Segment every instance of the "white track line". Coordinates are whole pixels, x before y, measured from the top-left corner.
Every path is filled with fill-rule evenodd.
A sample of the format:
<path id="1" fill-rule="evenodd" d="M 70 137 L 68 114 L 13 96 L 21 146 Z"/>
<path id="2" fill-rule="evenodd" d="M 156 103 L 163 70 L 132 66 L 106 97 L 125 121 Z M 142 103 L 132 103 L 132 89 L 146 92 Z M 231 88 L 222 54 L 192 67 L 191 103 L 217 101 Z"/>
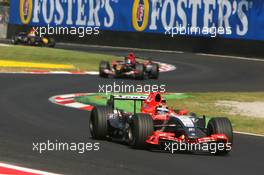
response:
<path id="1" fill-rule="evenodd" d="M 0 43 L 0 46 L 6 47 L 10 47 L 12 45 L 6 44 L 4 44 Z"/>
<path id="2" fill-rule="evenodd" d="M 212 57 L 227 58 L 235 59 L 239 60 L 252 61 L 264 62 L 264 59 L 252 58 L 243 57 L 237 56 L 221 55 L 217 54 L 208 54 L 202 53 L 198 53 L 195 55 L 204 56 Z"/>
<path id="3" fill-rule="evenodd" d="M 253 136 L 264 137 L 264 135 L 260 134 L 257 134 L 245 132 L 234 131 L 234 133 L 238 134 L 247 135 Z"/>
<path id="4" fill-rule="evenodd" d="M 173 53 L 180 54 L 184 53 L 183 51 L 179 51 L 165 50 L 148 49 L 137 48 L 125 47 L 109 46 L 93 45 L 77 44 L 62 43 L 58 43 L 58 45 L 62 45 L 69 46 L 75 46 L 86 47 L 88 46 L 94 48 L 100 48 L 113 49 L 126 50 L 141 51 L 153 52 L 168 53 Z"/>
<path id="5" fill-rule="evenodd" d="M 27 168 L 22 167 L 8 164 L 4 163 L 1 163 L 0 161 L 0 168 L 2 167 L 10 169 L 24 172 L 29 173 L 37 174 L 42 175 L 59 175 L 57 174 L 56 174 L 48 172 L 38 170 Z"/>
<path id="6" fill-rule="evenodd" d="M 106 46 L 97 45 L 93 45 L 75 44 L 63 43 L 59 43 L 59 44 L 67 46 L 74 46 L 85 47 L 100 48 L 112 49 L 127 50 L 142 51 L 153 52 L 168 53 L 172 53 L 181 54 L 186 53 L 188 52 L 181 51 L 165 50 L 147 49 L 136 48 L 124 47 Z M 255 61 L 264 62 L 264 59 L 254 58 L 250 58 L 238 56 L 226 55 L 213 54 L 199 53 L 191 53 L 189 54 L 193 54 L 201 56 L 217 57 L 222 58 L 227 58 L 241 60 L 251 61 Z"/>

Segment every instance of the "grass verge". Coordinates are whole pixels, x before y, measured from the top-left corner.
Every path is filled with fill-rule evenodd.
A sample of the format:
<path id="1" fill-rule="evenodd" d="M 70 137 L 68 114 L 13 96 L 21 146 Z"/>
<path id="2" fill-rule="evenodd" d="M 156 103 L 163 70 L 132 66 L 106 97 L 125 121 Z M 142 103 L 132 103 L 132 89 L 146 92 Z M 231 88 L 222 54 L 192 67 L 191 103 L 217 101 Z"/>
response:
<path id="1" fill-rule="evenodd" d="M 98 71 L 98 66 L 100 61 L 104 60 L 111 61 L 121 59 L 120 57 L 111 56 L 109 55 L 98 54 L 86 53 L 88 52 L 70 51 L 61 49 L 57 49 L 41 47 L 19 46 L 12 46 L 8 47 L 0 46 L 0 60 L 13 61 L 19 61 L 28 62 L 39 63 L 60 64 L 71 65 L 75 68 L 67 69 L 58 69 L 60 70 L 83 71 Z M 11 67 L 5 67 L 0 65 L 0 71 L 12 71 L 16 70 L 23 71 L 36 70 L 36 68 L 19 68 L 15 67 L 9 68 Z M 59 70 L 55 68 L 47 68 L 43 70 Z"/>
<path id="2" fill-rule="evenodd" d="M 264 93 L 260 92 L 256 93 L 252 92 L 253 93 L 244 93 L 246 92 L 236 93 L 221 92 L 219 93 L 187 93 L 192 97 L 182 100 L 170 100 L 168 104 L 174 107 L 187 109 L 196 113 L 199 115 L 205 115 L 209 117 L 222 116 L 228 117 L 231 121 L 235 131 L 255 133 L 260 134 L 264 134 L 264 120 L 264 116 L 257 116 L 253 117 L 249 115 L 243 114 L 234 114 L 230 113 L 230 108 L 222 107 L 215 104 L 219 101 L 230 101 L 247 102 L 251 102 L 260 101 L 264 102 Z"/>
<path id="3" fill-rule="evenodd" d="M 248 102 L 252 102 L 259 101 L 264 102 L 264 92 L 254 93 L 242 93 L 244 92 L 238 93 L 220 92 L 218 93 L 188 93 L 180 95 L 171 95 L 167 96 L 168 105 L 173 108 L 182 109 L 186 109 L 190 111 L 195 113 L 200 116 L 205 115 L 207 116 L 207 120 L 212 117 L 218 117 L 222 116 L 227 117 L 231 120 L 234 130 L 243 132 L 247 132 L 259 134 L 264 134 L 264 120 L 263 116 L 258 116 L 254 117 L 243 114 L 238 114 L 240 115 L 230 113 L 230 108 L 228 108 L 216 105 L 217 102 L 222 100 L 229 101 Z M 98 105 L 105 105 L 109 95 L 101 94 L 93 94 L 95 95 L 80 97 L 76 98 L 77 101 L 87 104 Z M 128 102 L 121 102 L 117 103 L 117 107 L 130 111 L 133 104 L 127 101 Z M 127 107 L 130 106 L 130 109 Z"/>

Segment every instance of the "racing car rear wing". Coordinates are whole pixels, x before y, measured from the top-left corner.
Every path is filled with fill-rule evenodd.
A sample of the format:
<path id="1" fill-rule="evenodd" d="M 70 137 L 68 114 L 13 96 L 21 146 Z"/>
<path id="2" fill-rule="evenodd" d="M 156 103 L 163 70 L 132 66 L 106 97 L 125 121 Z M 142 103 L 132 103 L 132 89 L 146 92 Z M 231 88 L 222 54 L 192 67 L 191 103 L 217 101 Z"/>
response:
<path id="1" fill-rule="evenodd" d="M 125 95 L 111 95 L 110 98 L 107 103 L 109 105 L 114 109 L 115 109 L 115 102 L 116 100 L 127 101 L 134 101 L 134 113 L 136 113 L 137 103 L 137 101 L 140 101 L 141 103 L 141 107 L 144 100 L 145 101 L 147 98 L 147 96 L 141 96 Z"/>

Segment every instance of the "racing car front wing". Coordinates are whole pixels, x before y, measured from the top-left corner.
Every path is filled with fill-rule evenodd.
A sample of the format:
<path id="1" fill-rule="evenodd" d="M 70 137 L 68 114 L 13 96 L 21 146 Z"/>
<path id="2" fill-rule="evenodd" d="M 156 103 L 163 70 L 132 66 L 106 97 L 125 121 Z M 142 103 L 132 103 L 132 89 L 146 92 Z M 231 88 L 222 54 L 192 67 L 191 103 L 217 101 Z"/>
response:
<path id="1" fill-rule="evenodd" d="M 147 140 L 145 141 L 149 144 L 155 145 L 159 145 L 161 142 L 162 140 L 164 142 L 168 141 L 180 143 L 192 143 L 197 144 L 213 142 L 219 142 L 228 143 L 228 139 L 226 135 L 222 134 L 213 134 L 209 136 L 205 137 L 197 138 L 189 138 L 184 135 L 181 135 L 181 136 L 177 138 L 174 133 L 166 132 L 156 131 L 152 133 L 154 134 L 150 136 L 149 136 Z"/>

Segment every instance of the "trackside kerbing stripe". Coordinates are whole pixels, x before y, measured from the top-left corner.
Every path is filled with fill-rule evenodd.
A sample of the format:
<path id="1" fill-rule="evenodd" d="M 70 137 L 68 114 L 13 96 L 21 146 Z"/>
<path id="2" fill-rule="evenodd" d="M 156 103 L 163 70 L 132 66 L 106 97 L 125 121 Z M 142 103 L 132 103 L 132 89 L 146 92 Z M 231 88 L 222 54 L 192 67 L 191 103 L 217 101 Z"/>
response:
<path id="1" fill-rule="evenodd" d="M 22 167 L 8 164 L 0 162 L 0 174 L 3 175 L 12 175 L 10 174 L 15 175 L 59 175 L 57 174 L 56 174 L 48 172 L 38 170 L 27 168 Z"/>

